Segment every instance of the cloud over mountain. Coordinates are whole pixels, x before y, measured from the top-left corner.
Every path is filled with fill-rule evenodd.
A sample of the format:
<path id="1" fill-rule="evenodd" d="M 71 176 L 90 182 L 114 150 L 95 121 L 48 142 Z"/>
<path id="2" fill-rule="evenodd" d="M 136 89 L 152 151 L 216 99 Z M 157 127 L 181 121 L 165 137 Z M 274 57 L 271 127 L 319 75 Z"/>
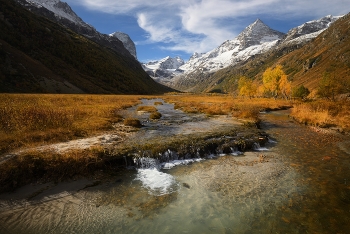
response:
<path id="1" fill-rule="evenodd" d="M 200 52 L 206 52 L 217 46 L 225 40 L 234 38 L 242 29 L 242 25 L 246 25 L 254 19 L 267 17 L 281 20 L 282 21 L 287 18 L 301 18 L 307 16 L 315 19 L 328 14 L 338 15 L 347 13 L 343 6 L 348 5 L 348 0 L 319 0 L 316 5 L 314 1 L 294 0 L 189 0 L 170 0 L 166 1 L 160 0 L 147 1 L 139 0 L 118 1 L 112 0 L 66 0 L 74 4 L 79 4 L 89 9 L 102 11 L 110 14 L 123 15 L 132 15 L 137 21 L 139 26 L 145 31 L 147 36 L 145 41 L 138 43 L 162 43 L 162 48 L 166 50 L 177 50 L 192 53 L 195 51 Z"/>

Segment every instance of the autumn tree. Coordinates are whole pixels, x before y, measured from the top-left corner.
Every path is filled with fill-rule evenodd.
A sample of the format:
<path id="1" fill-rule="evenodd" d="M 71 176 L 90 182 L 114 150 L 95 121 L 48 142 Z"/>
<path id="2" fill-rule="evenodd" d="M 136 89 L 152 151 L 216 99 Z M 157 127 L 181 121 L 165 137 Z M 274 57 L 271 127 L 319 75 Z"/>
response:
<path id="1" fill-rule="evenodd" d="M 239 79 L 238 84 L 238 91 L 240 96 L 248 96 L 249 98 L 253 97 L 256 93 L 257 91 L 257 87 L 255 83 L 250 79 L 244 76 L 243 76 Z"/>
<path id="2" fill-rule="evenodd" d="M 263 85 L 266 93 L 267 93 L 271 96 L 275 97 L 275 98 L 281 95 L 287 98 L 290 96 L 291 92 L 291 85 L 289 81 L 288 80 L 287 75 L 283 72 L 282 67 L 281 65 L 278 65 L 274 68 L 267 68 L 263 74 Z"/>
<path id="3" fill-rule="evenodd" d="M 285 75 L 282 75 L 279 81 L 279 90 L 281 94 L 285 99 L 289 99 L 291 95 L 292 90 L 291 86 L 291 82 L 289 81 L 288 80 L 287 75 L 283 74 Z"/>

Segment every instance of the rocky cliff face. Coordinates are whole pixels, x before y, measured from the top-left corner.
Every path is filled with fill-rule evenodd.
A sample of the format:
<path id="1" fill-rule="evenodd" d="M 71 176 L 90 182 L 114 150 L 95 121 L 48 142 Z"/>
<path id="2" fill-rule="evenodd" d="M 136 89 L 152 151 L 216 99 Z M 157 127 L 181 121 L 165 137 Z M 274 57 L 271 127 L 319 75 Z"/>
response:
<path id="1" fill-rule="evenodd" d="M 82 20 L 71 8 L 68 4 L 59 0 L 15 0 L 26 8 L 36 14 L 41 15 L 54 21 L 64 26 L 69 28 L 75 32 L 84 36 L 99 44 L 110 48 L 115 51 L 124 56 L 131 56 L 135 57 L 126 49 L 121 41 L 116 37 L 112 37 L 108 35 L 100 33 L 93 27 Z"/>
<path id="2" fill-rule="evenodd" d="M 128 35 L 122 32 L 115 32 L 111 34 L 108 36 L 115 37 L 121 41 L 126 49 L 127 49 L 134 58 L 137 59 L 136 48 L 135 44 Z"/>

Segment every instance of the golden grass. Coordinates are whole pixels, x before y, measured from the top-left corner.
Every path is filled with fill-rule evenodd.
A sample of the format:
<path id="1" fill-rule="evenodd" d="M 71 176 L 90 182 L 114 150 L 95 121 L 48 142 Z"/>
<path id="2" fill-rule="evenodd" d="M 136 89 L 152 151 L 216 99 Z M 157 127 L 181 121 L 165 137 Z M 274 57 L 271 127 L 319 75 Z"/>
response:
<path id="1" fill-rule="evenodd" d="M 112 128 L 112 123 L 121 121 L 122 117 L 118 114 L 121 110 L 139 103 L 140 96 L 106 95 L 81 95 L 27 94 L 0 94 L 0 154 L 22 146 L 26 146 L 37 143 L 66 141 L 67 140 L 89 135 Z"/>
<path id="2" fill-rule="evenodd" d="M 172 95 L 173 96 L 167 95 L 164 99 L 170 103 L 174 103 L 175 107 L 189 113 L 204 113 L 210 115 L 224 115 L 231 114 L 235 117 L 256 120 L 260 111 L 267 109 L 279 109 L 293 104 L 289 101 L 278 99 L 278 100 L 262 98 L 247 99 L 239 98 L 234 98 L 228 95 L 176 95 L 178 96 Z"/>
<path id="3" fill-rule="evenodd" d="M 316 126 L 325 127 L 329 127 L 336 126 L 341 128 L 345 131 L 350 131 L 350 102 L 346 100 L 335 101 L 335 102 L 324 100 L 317 100 L 317 101 L 295 104 L 292 110 L 291 116 L 297 120 L 298 122 Z"/>
<path id="4" fill-rule="evenodd" d="M 124 125 L 129 126 L 135 127 L 138 128 L 142 127 L 142 125 L 139 119 L 130 117 L 126 118 L 124 121 Z"/>
<path id="5" fill-rule="evenodd" d="M 156 112 L 152 112 L 149 117 L 151 119 L 160 119 L 162 117 L 161 112 L 160 114 L 157 110 Z"/>
<path id="6" fill-rule="evenodd" d="M 137 111 L 151 112 L 149 113 L 155 112 L 157 111 L 156 107 L 152 106 L 140 106 L 137 108 Z"/>

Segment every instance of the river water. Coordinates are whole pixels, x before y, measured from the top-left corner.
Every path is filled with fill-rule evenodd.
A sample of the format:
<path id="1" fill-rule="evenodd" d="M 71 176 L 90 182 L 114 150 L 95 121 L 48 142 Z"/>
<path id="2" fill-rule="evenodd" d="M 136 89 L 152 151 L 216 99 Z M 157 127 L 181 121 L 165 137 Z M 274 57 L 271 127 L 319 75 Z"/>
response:
<path id="1" fill-rule="evenodd" d="M 270 141 L 266 146 L 268 150 L 259 149 L 239 155 L 223 155 L 210 159 L 181 165 L 167 170 L 159 167 L 156 162 L 148 161 L 147 166 L 138 170 L 129 170 L 101 183 L 91 180 L 66 182 L 58 185 L 50 184 L 29 185 L 14 192 L 0 195 L 0 233 L 221 233 L 350 233 L 350 170 L 349 137 L 325 132 L 296 124 L 288 118 L 288 112 L 281 111 L 262 114 L 263 123 L 261 128 L 270 135 Z"/>

